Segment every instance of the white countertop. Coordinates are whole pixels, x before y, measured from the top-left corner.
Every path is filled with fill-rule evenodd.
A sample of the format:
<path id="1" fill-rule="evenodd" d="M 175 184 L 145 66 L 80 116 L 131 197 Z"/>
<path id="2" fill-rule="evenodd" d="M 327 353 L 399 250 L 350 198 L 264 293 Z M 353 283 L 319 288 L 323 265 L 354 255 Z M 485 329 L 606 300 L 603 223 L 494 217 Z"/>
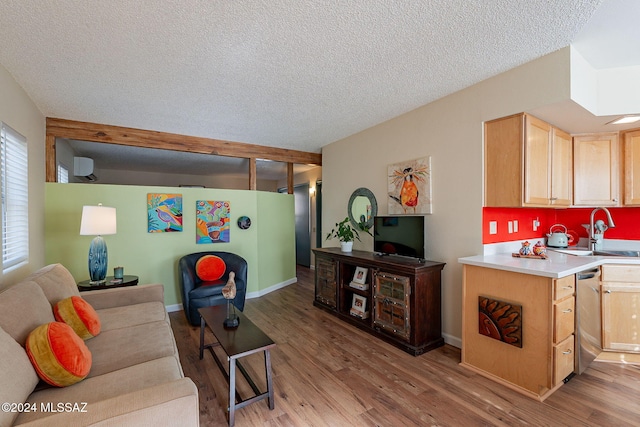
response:
<path id="1" fill-rule="evenodd" d="M 640 265 L 640 258 L 629 257 L 593 256 L 582 256 L 570 255 L 548 250 L 547 253 L 548 259 L 519 258 L 513 257 L 511 252 L 486 255 L 482 255 L 460 258 L 457 260 L 463 264 L 509 271 L 520 273 L 542 276 L 553 278 L 559 278 L 597 267 L 604 264 L 636 264 Z"/>

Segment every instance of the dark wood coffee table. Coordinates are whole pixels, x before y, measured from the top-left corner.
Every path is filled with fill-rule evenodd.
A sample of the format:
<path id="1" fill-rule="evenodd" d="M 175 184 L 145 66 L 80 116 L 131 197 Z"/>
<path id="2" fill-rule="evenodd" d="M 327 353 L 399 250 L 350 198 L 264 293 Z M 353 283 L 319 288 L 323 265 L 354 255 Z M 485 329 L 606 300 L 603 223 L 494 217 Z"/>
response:
<path id="1" fill-rule="evenodd" d="M 240 321 L 238 328 L 228 329 L 223 326 L 223 322 L 226 317 L 226 305 L 198 308 L 201 319 L 199 358 L 203 358 L 204 349 L 208 349 L 229 384 L 229 399 L 228 416 L 229 426 L 233 426 L 235 421 L 235 410 L 260 400 L 268 399 L 268 408 L 274 410 L 274 394 L 271 367 L 270 349 L 275 347 L 275 343 L 246 317 L 242 312 L 236 311 Z M 267 391 L 262 394 L 238 359 L 261 351 L 264 352 Z M 255 393 L 253 397 L 242 400 L 236 389 L 236 365 Z M 222 347 L 229 360 L 228 372 L 214 351 L 214 347 Z M 218 342 L 205 345 L 204 340 L 205 325 L 209 327 Z"/>

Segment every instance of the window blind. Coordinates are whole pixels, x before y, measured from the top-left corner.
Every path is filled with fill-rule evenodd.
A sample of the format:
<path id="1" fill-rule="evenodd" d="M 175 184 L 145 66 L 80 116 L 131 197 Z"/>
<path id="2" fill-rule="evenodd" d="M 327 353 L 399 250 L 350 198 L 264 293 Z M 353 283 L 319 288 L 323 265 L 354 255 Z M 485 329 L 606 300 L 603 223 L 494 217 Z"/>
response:
<path id="1" fill-rule="evenodd" d="M 4 271 L 28 260 L 28 163 L 26 138 L 5 124 L 1 122 L 0 137 L 0 156 L 2 212 L 2 267 Z"/>
<path id="2" fill-rule="evenodd" d="M 60 183 L 67 183 L 69 182 L 68 177 L 68 169 L 61 164 L 58 164 L 57 169 L 57 182 Z"/>

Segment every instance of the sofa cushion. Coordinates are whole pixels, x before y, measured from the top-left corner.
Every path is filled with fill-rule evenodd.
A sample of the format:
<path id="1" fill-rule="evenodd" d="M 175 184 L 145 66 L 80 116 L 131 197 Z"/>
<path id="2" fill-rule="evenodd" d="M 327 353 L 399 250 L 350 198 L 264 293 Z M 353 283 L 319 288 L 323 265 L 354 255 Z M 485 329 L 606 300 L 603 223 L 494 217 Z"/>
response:
<path id="1" fill-rule="evenodd" d="M 158 321 L 164 321 L 169 323 L 169 318 L 164 304 L 157 302 L 147 302 L 143 303 L 97 310 L 101 323 L 101 331 L 124 328 Z"/>
<path id="2" fill-rule="evenodd" d="M 163 357 L 177 355 L 177 349 L 170 325 L 164 320 L 150 323 L 112 330 L 104 330 L 97 336 L 85 342 L 93 357 L 93 364 L 88 377 L 92 377 Z"/>
<path id="3" fill-rule="evenodd" d="M 26 348 L 27 354 L 40 378 L 49 384 L 59 387 L 64 387 L 77 383 L 86 377 L 91 367 L 91 354 L 84 342 L 73 330 L 69 325 L 61 322 L 52 322 L 40 326 L 30 333 L 26 342 Z"/>
<path id="4" fill-rule="evenodd" d="M 2 402 L 17 403 L 25 402 L 38 383 L 38 377 L 33 367 L 30 362 L 26 352 L 9 334 L 0 328 L 0 385 L 0 399 Z M 14 420 L 19 413 L 16 411 L 6 411 L 4 410 L 0 412 L 0 426 L 12 425 Z"/>
<path id="5" fill-rule="evenodd" d="M 39 326 L 54 321 L 53 311 L 42 289 L 35 283 L 31 281 L 25 281 L 16 284 L 6 289 L 0 293 L 0 327 L 4 329 L 13 339 L 23 346 L 29 333 Z"/>
<path id="6" fill-rule="evenodd" d="M 223 259 L 214 255 L 206 255 L 200 258 L 199 258 L 195 265 L 196 275 L 203 281 L 214 281 L 220 279 L 224 274 L 226 270 L 226 265 Z"/>
<path id="7" fill-rule="evenodd" d="M 170 356 L 149 361 L 94 377 L 88 378 L 72 387 L 62 389 L 56 388 L 50 388 L 37 391 L 29 396 L 28 403 L 33 404 L 39 409 L 41 404 L 46 404 L 50 402 L 86 402 L 88 411 L 94 403 L 125 394 L 144 389 L 183 378 L 182 370 L 177 358 Z M 45 413 L 26 413 L 20 415 L 18 422 L 23 423 L 49 415 Z"/>
<path id="8" fill-rule="evenodd" d="M 100 334 L 101 325 L 99 316 L 89 303 L 77 296 L 73 296 L 59 301 L 54 307 L 54 316 L 57 321 L 68 324 L 81 339 L 86 340 Z"/>
<path id="9" fill-rule="evenodd" d="M 40 286 L 52 306 L 61 300 L 73 296 L 80 296 L 78 288 L 75 280 L 69 271 L 61 264 L 52 264 L 42 268 L 28 276 L 26 280 L 34 281 Z"/>

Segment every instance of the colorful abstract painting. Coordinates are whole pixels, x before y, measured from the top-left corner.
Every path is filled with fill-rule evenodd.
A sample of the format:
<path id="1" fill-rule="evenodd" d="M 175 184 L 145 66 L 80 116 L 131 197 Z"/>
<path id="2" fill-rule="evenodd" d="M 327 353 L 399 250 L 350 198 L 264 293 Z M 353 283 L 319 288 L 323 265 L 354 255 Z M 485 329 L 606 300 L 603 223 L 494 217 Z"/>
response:
<path id="1" fill-rule="evenodd" d="M 522 348 L 522 306 L 501 301 L 482 296 L 478 296 L 479 332 L 481 334 L 517 347 Z"/>
<path id="2" fill-rule="evenodd" d="M 388 165 L 388 214 L 432 214 L 431 165 L 431 157 L 422 158 Z"/>
<path id="3" fill-rule="evenodd" d="M 229 201 L 204 201 L 200 200 L 196 202 L 196 244 L 219 243 L 230 242 L 230 205 Z"/>
<path id="4" fill-rule="evenodd" d="M 182 194 L 166 194 L 148 193 L 147 197 L 148 229 L 148 233 L 175 232 L 180 232 L 183 230 L 182 215 Z"/>

